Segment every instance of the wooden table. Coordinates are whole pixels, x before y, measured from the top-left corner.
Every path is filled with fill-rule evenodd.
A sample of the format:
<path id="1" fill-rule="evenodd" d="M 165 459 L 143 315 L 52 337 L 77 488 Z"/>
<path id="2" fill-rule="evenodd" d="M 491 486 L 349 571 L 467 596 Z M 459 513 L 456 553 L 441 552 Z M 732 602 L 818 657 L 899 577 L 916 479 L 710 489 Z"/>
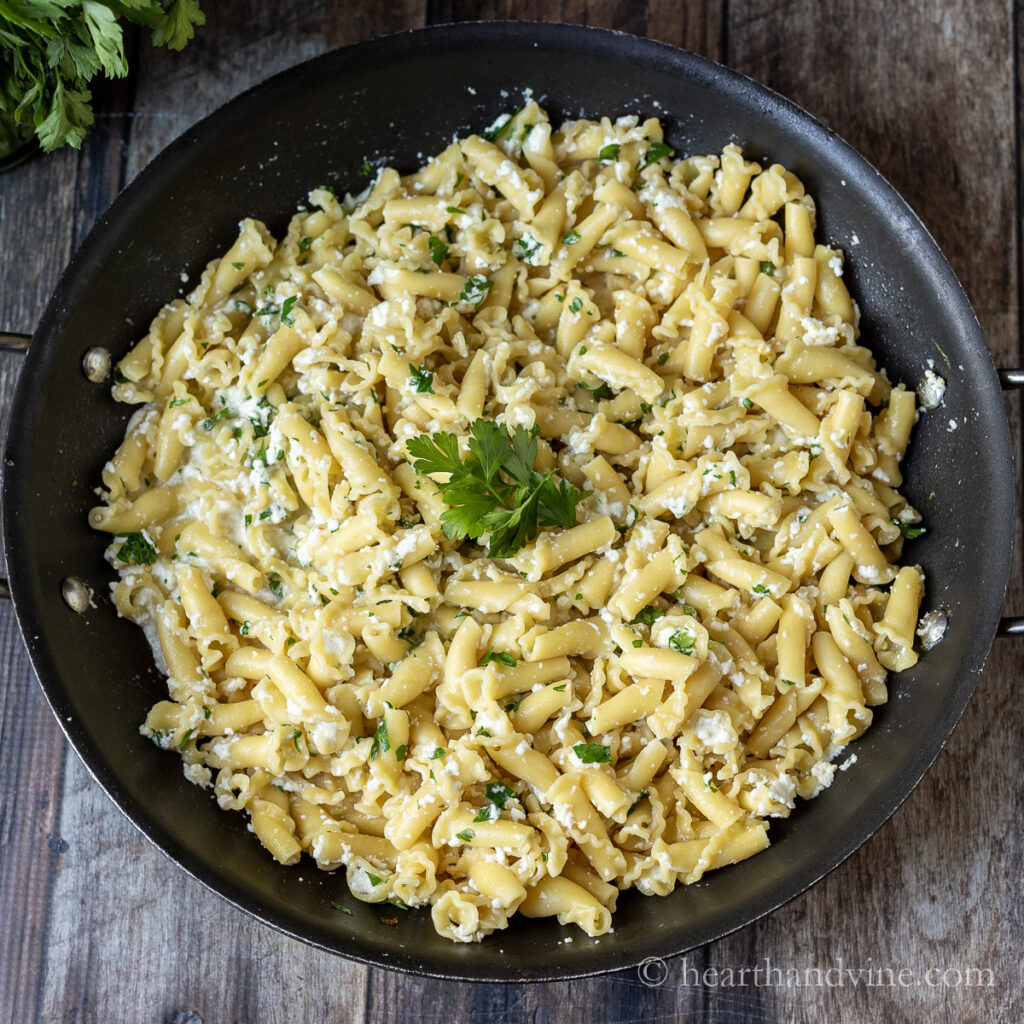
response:
<path id="1" fill-rule="evenodd" d="M 199 887 L 140 836 L 105 797 L 66 744 L 33 678 L 9 605 L 0 614 L 0 1021 L 115 1024 L 148 1021 L 193 1024 L 354 1021 L 876 1021 L 1021 1021 L 1024 1017 L 1022 874 L 1021 647 L 998 639 L 974 698 L 946 749 L 915 793 L 871 841 L 819 885 L 767 919 L 666 965 L 664 982 L 629 971 L 593 980 L 526 986 L 454 984 L 408 977 L 339 960 L 272 932 Z M 31 331 L 65 262 L 108 202 L 163 146 L 212 108 L 265 76 L 334 47 L 385 32 L 473 17 L 546 18 L 608 26 L 680 45 L 741 70 L 803 105 L 856 146 L 894 183 L 929 226 L 968 290 L 999 366 L 1023 366 L 1020 339 L 1022 284 L 1020 105 L 1021 6 L 1008 0 L 796 0 L 786 4 L 763 0 L 564 0 L 472 3 L 449 0 L 335 3 L 207 0 L 208 25 L 181 55 L 152 51 L 144 38 L 131 37 L 129 78 L 97 91 L 97 129 L 82 149 L 35 160 L 0 178 L 0 327 Z M 857 988 L 839 969 L 893 968 L 894 985 Z M 1019 543 L 1007 612 L 1024 612 Z M 9 356 L 0 369 L 0 394 L 6 412 L 18 368 Z M 1019 405 L 1008 401 L 1018 455 L 1021 435 Z M 785 984 L 790 967 L 813 984 Z M 784 974 L 766 977 L 766 958 Z M 805 969 L 827 971 L 818 985 Z"/>

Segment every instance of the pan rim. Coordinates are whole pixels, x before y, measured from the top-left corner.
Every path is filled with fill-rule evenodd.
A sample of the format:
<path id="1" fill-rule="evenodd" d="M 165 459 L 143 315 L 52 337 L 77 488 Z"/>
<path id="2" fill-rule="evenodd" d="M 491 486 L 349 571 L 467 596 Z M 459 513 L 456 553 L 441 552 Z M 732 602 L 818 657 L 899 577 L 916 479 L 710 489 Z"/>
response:
<path id="1" fill-rule="evenodd" d="M 231 117 L 304 79 L 313 66 L 345 58 L 368 60 L 381 51 L 390 59 L 407 59 L 443 42 L 447 45 L 518 44 L 585 42 L 586 47 L 621 50 L 616 56 L 624 58 L 631 49 L 659 55 L 673 64 L 677 72 L 762 103 L 774 118 L 798 123 L 824 147 L 835 148 L 902 209 L 920 239 L 932 272 L 945 284 L 949 303 L 958 305 L 976 340 L 987 350 L 981 328 L 960 283 L 924 224 L 879 172 L 836 133 L 795 104 L 740 72 L 667 44 L 614 30 L 562 23 L 497 21 L 444 24 L 381 36 L 320 55 L 268 78 L 218 107 L 162 150 L 124 189 L 94 225 L 66 267 L 43 314 L 14 396 L 13 410 L 27 409 L 32 399 L 33 370 L 43 360 L 47 339 L 57 334 L 68 285 L 103 247 L 106 230 L 214 123 Z M 153 844 L 205 887 L 233 905 L 291 937 L 371 966 L 391 967 L 419 975 L 466 981 L 541 981 L 591 976 L 634 966 L 642 961 L 648 948 L 638 946 L 638 953 L 599 949 L 557 965 L 521 970 L 509 977 L 508 964 L 461 963 L 455 955 L 446 961 L 409 955 L 386 955 L 364 948 L 359 941 L 330 941 L 302 931 L 295 922 L 224 877 L 203 877 L 209 866 L 180 845 L 129 793 L 104 760 L 103 749 L 73 719 L 71 703 L 48 650 L 35 632 L 37 624 L 32 568 L 14 549 L 23 527 L 16 496 L 25 489 L 24 479 L 11 472 L 15 454 L 24 446 L 30 417 L 13 416 L 5 450 L 3 524 L 12 595 L 20 628 L 43 692 L 70 744 L 114 804 Z M 943 716 L 932 747 L 918 753 L 907 772 L 912 783 L 864 816 L 855 836 L 780 894 L 768 893 L 741 919 L 702 938 L 705 944 L 752 923 L 802 893 L 843 862 L 884 824 L 914 789 L 946 743 L 973 692 L 984 663 L 984 658 L 961 668 L 954 691 L 956 697 Z M 1009 577 L 1008 557 L 1004 576 L 987 586 L 977 619 L 991 624 L 979 632 L 986 652 L 990 649 Z M 998 550 L 1011 552 L 1014 519 L 1009 516 L 992 539 Z M 1008 421 L 1001 405 L 1000 437 L 991 439 L 1012 465 Z M 999 390 L 990 354 L 984 383 L 991 394 Z M 678 955 L 700 943 L 661 950 L 663 957 Z M 1011 479 L 1002 498 L 1013 508 L 1016 499 Z"/>

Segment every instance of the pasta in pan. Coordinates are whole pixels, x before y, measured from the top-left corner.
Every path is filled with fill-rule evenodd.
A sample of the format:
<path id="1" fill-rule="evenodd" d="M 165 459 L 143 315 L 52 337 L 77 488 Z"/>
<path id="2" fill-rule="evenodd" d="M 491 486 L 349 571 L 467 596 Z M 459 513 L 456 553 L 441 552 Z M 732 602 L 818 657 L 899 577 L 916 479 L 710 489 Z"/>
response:
<path id="1" fill-rule="evenodd" d="M 186 778 L 212 790 L 222 808 L 247 812 L 253 832 L 282 865 L 307 853 L 324 870 L 343 868 L 354 897 L 430 908 L 438 933 L 475 942 L 522 913 L 607 933 L 620 889 L 660 895 L 766 847 L 769 821 L 830 785 L 836 754 L 870 725 L 873 707 L 887 700 L 886 674 L 912 666 L 923 573 L 897 561 L 920 516 L 899 493 L 901 463 L 916 414 L 914 392 L 892 385 L 857 338 L 858 311 L 843 281 L 843 254 L 815 239 L 815 205 L 793 173 L 746 160 L 738 147 L 675 161 L 656 120 L 573 121 L 556 128 L 532 100 L 486 132 L 455 142 L 411 176 L 387 168 L 355 199 L 317 187 L 280 240 L 248 218 L 227 254 L 209 264 L 193 291 L 166 306 L 115 372 L 114 398 L 140 405 L 109 464 L 91 526 L 110 534 L 116 609 L 145 628 L 170 692 L 148 715 L 142 733 L 183 758 Z"/>

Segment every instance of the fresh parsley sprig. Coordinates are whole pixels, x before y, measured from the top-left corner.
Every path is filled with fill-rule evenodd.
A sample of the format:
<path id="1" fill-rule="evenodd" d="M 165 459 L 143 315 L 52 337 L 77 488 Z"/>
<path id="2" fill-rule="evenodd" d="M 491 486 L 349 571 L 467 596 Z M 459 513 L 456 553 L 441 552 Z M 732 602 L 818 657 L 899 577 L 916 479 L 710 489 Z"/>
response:
<path id="1" fill-rule="evenodd" d="M 194 36 L 194 26 L 206 23 L 198 0 L 1 0 L 0 5 L 0 120 L 27 136 L 33 130 L 47 153 L 65 144 L 79 148 L 94 121 L 89 83 L 101 71 L 107 78 L 124 77 L 128 71 L 121 20 L 150 28 L 154 45 L 179 50 Z"/>
<path id="2" fill-rule="evenodd" d="M 442 432 L 411 438 L 407 443 L 408 460 L 419 474 L 447 474 L 447 480 L 436 481 L 447 509 L 441 515 L 442 532 L 450 539 L 478 538 L 488 533 L 488 557 L 508 558 L 537 536 L 541 528 L 576 526 L 576 505 L 589 495 L 551 473 L 541 473 L 534 468 L 538 447 L 535 434 L 517 425 L 511 434 L 495 422 L 480 417 L 470 425 L 469 456 L 463 460 L 456 435 Z"/>

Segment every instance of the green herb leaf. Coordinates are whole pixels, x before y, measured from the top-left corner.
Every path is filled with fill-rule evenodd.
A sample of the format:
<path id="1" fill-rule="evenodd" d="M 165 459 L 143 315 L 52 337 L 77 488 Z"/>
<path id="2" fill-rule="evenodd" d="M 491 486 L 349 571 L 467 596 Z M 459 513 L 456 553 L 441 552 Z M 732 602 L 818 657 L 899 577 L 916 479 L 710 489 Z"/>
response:
<path id="1" fill-rule="evenodd" d="M 294 318 L 291 313 L 298 299 L 298 295 L 293 295 L 286 298 L 282 304 L 280 314 L 281 323 L 287 326 L 292 326 L 294 323 Z"/>
<path id="2" fill-rule="evenodd" d="M 530 235 L 526 234 L 514 240 L 512 251 L 514 256 L 525 262 L 530 263 L 539 255 L 542 249 L 542 243 L 537 240 Z"/>
<path id="3" fill-rule="evenodd" d="M 417 473 L 446 474 L 449 479 L 436 482 L 447 507 L 441 517 L 442 532 L 450 539 L 477 539 L 488 533 L 488 557 L 508 558 L 536 536 L 542 527 L 570 527 L 576 524 L 576 505 L 588 495 L 550 472 L 542 474 L 534 468 L 537 452 L 536 438 L 518 425 L 511 434 L 493 421 L 478 418 L 470 426 L 469 457 L 462 460 L 456 435 L 443 432 L 411 438 L 407 443 L 407 457 Z"/>
<path id="4" fill-rule="evenodd" d="M 627 818 L 631 815 L 641 802 L 649 797 L 649 791 L 645 790 L 638 794 L 627 812 Z"/>
<path id="5" fill-rule="evenodd" d="M 465 842 L 470 842 L 474 838 L 475 834 L 471 829 L 467 828 L 455 834 L 457 837 Z"/>
<path id="6" fill-rule="evenodd" d="M 309 236 L 304 236 L 299 240 L 298 247 L 300 253 L 304 253 L 310 250 L 312 243 L 312 238 Z"/>
<path id="7" fill-rule="evenodd" d="M 495 141 L 501 138 L 507 132 L 516 116 L 522 111 L 523 107 L 521 105 L 498 127 L 481 131 L 480 136 L 489 141 Z"/>
<path id="8" fill-rule="evenodd" d="M 760 272 L 768 276 L 774 276 L 774 268 L 771 261 L 760 261 L 759 266 Z"/>
<path id="9" fill-rule="evenodd" d="M 459 295 L 458 302 L 472 303 L 475 310 L 479 309 L 488 294 L 493 287 L 493 282 L 481 276 L 470 276 Z"/>
<path id="10" fill-rule="evenodd" d="M 754 593 L 762 595 L 770 595 L 770 591 L 768 587 L 762 584 L 756 584 L 752 589 Z"/>
<path id="11" fill-rule="evenodd" d="M 651 626 L 656 621 L 665 615 L 665 611 L 649 604 L 639 611 L 635 617 L 630 621 L 629 625 L 644 625 Z"/>
<path id="12" fill-rule="evenodd" d="M 349 916 L 353 916 L 353 911 L 350 909 L 338 903 L 331 901 L 330 906 L 334 909 Z"/>
<path id="13" fill-rule="evenodd" d="M 602 147 L 598 154 L 598 159 L 602 161 L 612 161 L 617 160 L 621 149 L 621 144 L 617 143 L 611 143 Z"/>
<path id="14" fill-rule="evenodd" d="M 409 362 L 408 366 L 410 375 L 410 379 L 416 392 L 434 394 L 433 383 L 434 378 L 433 373 L 421 367 L 419 369 Z"/>
<path id="15" fill-rule="evenodd" d="M 438 747 L 434 751 L 430 759 L 433 760 L 439 759 L 445 757 L 447 753 L 447 749 Z"/>
<path id="16" fill-rule="evenodd" d="M 688 633 L 680 630 L 673 633 L 669 640 L 669 646 L 676 651 L 686 654 L 691 654 L 694 647 L 694 637 Z"/>
<path id="17" fill-rule="evenodd" d="M 597 764 L 610 763 L 612 759 L 609 747 L 601 744 L 580 742 L 574 745 L 573 750 L 582 764 Z"/>
<path id="18" fill-rule="evenodd" d="M 387 752 L 390 748 L 390 742 L 387 727 L 386 720 L 382 718 L 379 723 L 375 731 L 371 749 L 370 760 L 374 760 L 380 755 Z"/>
<path id="19" fill-rule="evenodd" d="M 572 245 L 580 241 L 581 236 L 580 236 L 579 232 L 574 229 L 563 235 L 562 242 L 566 245 Z"/>
<path id="20" fill-rule="evenodd" d="M 157 551 L 150 537 L 144 532 L 134 532 L 126 535 L 125 542 L 117 552 L 116 556 L 120 561 L 130 564 L 153 564 L 157 559 Z"/>
<path id="21" fill-rule="evenodd" d="M 268 574 L 268 584 L 269 588 L 276 598 L 281 599 L 283 596 L 283 590 L 281 578 L 274 574 Z"/>
<path id="22" fill-rule="evenodd" d="M 437 266 L 441 266 L 444 260 L 448 258 L 450 250 L 448 245 L 439 238 L 432 235 L 428 239 L 428 243 L 431 259 Z"/>
<path id="23" fill-rule="evenodd" d="M 637 161 L 636 170 L 640 171 L 644 169 L 664 157 L 670 156 L 674 155 L 674 150 L 663 142 L 656 142 L 651 144 L 647 151 L 641 159 Z"/>
<path id="24" fill-rule="evenodd" d="M 582 300 L 579 296 L 575 296 L 570 302 L 568 307 L 570 312 L 577 316 L 584 306 Z M 581 354 L 585 353 L 586 349 L 582 347 Z"/>
<path id="25" fill-rule="evenodd" d="M 926 528 L 906 523 L 900 523 L 899 528 L 903 537 L 907 539 L 916 539 L 926 532 Z"/>
<path id="26" fill-rule="evenodd" d="M 516 660 L 514 656 L 506 652 L 495 652 L 488 650 L 479 663 L 482 667 L 487 665 L 493 661 L 512 667 L 516 666 Z"/>

